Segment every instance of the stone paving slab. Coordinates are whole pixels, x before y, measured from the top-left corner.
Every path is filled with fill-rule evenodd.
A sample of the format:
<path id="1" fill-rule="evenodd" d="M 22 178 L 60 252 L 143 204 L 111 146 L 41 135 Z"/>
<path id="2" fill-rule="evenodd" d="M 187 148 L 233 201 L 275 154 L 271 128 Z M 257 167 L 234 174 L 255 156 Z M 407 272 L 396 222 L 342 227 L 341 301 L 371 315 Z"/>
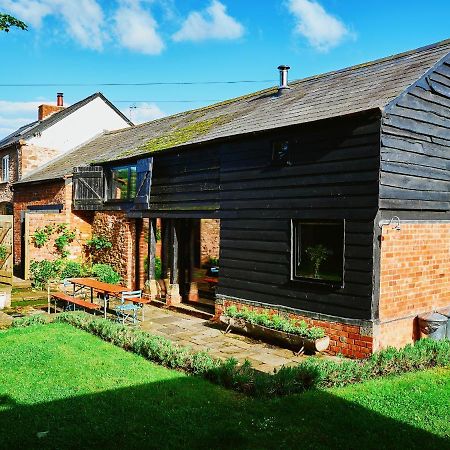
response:
<path id="1" fill-rule="evenodd" d="M 151 333 L 165 337 L 180 345 L 189 347 L 195 351 L 209 351 L 212 356 L 222 359 L 233 357 L 241 363 L 248 359 L 256 369 L 270 373 L 284 365 L 292 365 L 297 364 L 306 358 L 305 356 L 296 356 L 292 351 L 270 345 L 232 333 L 225 334 L 223 330 L 207 320 L 189 316 L 178 312 L 164 309 L 149 305 L 145 312 L 145 321 L 141 324 L 141 328 Z"/>

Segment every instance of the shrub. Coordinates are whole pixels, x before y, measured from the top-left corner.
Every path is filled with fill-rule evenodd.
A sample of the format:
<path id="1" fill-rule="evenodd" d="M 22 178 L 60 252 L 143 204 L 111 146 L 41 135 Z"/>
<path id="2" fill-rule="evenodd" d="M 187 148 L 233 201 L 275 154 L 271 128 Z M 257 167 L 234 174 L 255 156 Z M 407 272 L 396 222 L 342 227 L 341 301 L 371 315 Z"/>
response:
<path id="1" fill-rule="evenodd" d="M 96 335 L 105 340 L 142 356 L 147 359 L 171 368 L 202 376 L 217 384 L 254 396 L 280 396 L 303 392 L 308 389 L 338 387 L 387 375 L 435 367 L 450 367 L 450 340 L 436 341 L 423 339 L 402 349 L 387 348 L 362 361 L 344 359 L 338 360 L 311 357 L 296 366 L 282 368 L 272 374 L 264 373 L 254 370 L 249 361 L 239 365 L 237 360 L 231 358 L 223 362 L 204 352 L 192 352 L 189 348 L 181 347 L 162 337 L 152 335 L 146 332 L 79 312 L 60 313 L 54 321 L 67 323 Z M 22 319 L 16 319 L 13 326 L 20 327 L 43 323 L 47 323 L 48 319 L 43 314 Z"/>
<path id="2" fill-rule="evenodd" d="M 155 258 L 155 279 L 157 280 L 161 279 L 162 275 L 162 271 L 161 258 L 157 256 Z M 147 274 L 148 271 L 148 257 L 146 256 L 144 260 L 144 269 Z"/>
<path id="3" fill-rule="evenodd" d="M 54 261 L 45 260 L 39 261 L 31 261 L 30 266 L 31 277 L 32 277 L 34 287 L 38 289 L 44 289 L 46 286 L 48 281 L 60 281 L 66 278 L 86 276 L 89 270 L 80 263 L 73 261 L 69 261 L 65 259 L 58 259 Z"/>
<path id="4" fill-rule="evenodd" d="M 112 244 L 107 238 L 100 236 L 93 235 L 92 238 L 87 241 L 86 242 L 86 246 L 91 252 L 95 252 L 103 250 L 111 249 L 112 248 Z"/>
<path id="5" fill-rule="evenodd" d="M 7 249 L 6 245 L 2 244 L 0 244 L 0 261 L 4 261 L 6 259 L 7 253 Z"/>
<path id="6" fill-rule="evenodd" d="M 49 316 L 42 314 L 35 314 L 35 315 L 14 319 L 12 323 L 12 327 L 17 328 L 22 328 L 31 326 L 35 325 L 39 325 L 46 324 L 50 322 L 50 320 Z"/>
<path id="7" fill-rule="evenodd" d="M 44 289 L 46 285 L 49 280 L 54 280 L 59 278 L 58 267 L 53 261 L 43 260 L 41 261 L 31 261 L 30 265 L 31 279 L 32 277 L 34 287 L 38 289 Z"/>
<path id="8" fill-rule="evenodd" d="M 257 324 L 277 330 L 301 336 L 305 338 L 314 340 L 324 337 L 325 333 L 323 329 L 319 327 L 310 327 L 303 321 L 297 321 L 292 319 L 288 319 L 276 314 L 270 315 L 266 313 L 260 313 L 244 308 L 238 310 L 236 306 L 230 306 L 225 311 L 225 315 L 244 320 L 253 324 Z"/>
<path id="9" fill-rule="evenodd" d="M 93 276 L 94 276 L 100 281 L 107 283 L 114 284 L 119 284 L 122 279 L 120 275 L 108 264 L 94 264 L 91 271 Z"/>
<path id="10" fill-rule="evenodd" d="M 65 260 L 61 267 L 61 271 L 60 275 L 61 279 L 81 277 L 85 276 L 89 274 L 89 270 L 82 264 L 78 262 L 73 261 L 69 261 Z"/>

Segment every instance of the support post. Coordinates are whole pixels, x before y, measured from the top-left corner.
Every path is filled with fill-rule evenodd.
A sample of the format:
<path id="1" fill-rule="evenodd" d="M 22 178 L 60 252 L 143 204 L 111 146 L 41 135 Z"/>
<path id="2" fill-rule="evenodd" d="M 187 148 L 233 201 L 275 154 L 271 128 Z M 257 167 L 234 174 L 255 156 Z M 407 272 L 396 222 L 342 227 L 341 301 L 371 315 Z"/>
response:
<path id="1" fill-rule="evenodd" d="M 170 241 L 168 221 L 167 219 L 161 219 L 161 239 L 162 243 L 161 248 L 161 283 L 162 295 L 167 296 L 169 285 L 169 272 L 168 268 L 169 264 L 170 246 Z"/>
<path id="2" fill-rule="evenodd" d="M 189 301 L 197 302 L 199 300 L 198 285 L 194 280 L 195 270 L 195 245 L 196 241 L 195 237 L 195 219 L 191 219 L 189 222 L 189 232 L 188 255 L 188 266 L 189 288 L 189 293 L 188 297 Z"/>
<path id="3" fill-rule="evenodd" d="M 156 244 L 156 219 L 149 219 L 148 238 L 148 270 L 147 277 L 148 283 L 147 287 L 151 300 L 155 300 L 158 295 L 158 287 L 155 275 Z"/>
<path id="4" fill-rule="evenodd" d="M 170 305 L 181 304 L 181 298 L 179 286 L 179 233 L 177 227 L 177 220 L 170 220 L 169 225 L 169 231 L 171 244 L 170 261 L 170 283 L 168 291 L 166 297 L 166 304 Z"/>

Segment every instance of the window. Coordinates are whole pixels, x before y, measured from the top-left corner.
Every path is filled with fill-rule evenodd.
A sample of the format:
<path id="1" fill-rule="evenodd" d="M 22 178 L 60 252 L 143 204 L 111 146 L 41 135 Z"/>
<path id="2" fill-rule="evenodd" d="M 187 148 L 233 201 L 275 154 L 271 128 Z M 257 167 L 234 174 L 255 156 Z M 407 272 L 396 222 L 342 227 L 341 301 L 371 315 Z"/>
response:
<path id="1" fill-rule="evenodd" d="M 344 258 L 344 241 L 345 237 L 344 226 L 344 221 L 336 222 L 323 222 L 293 221 L 293 278 L 314 282 L 323 283 L 339 286 L 343 286 Z"/>
<path id="2" fill-rule="evenodd" d="M 8 182 L 10 177 L 10 172 L 9 168 L 10 164 L 10 159 L 9 155 L 6 155 L 2 157 L 1 164 L 1 181 L 4 182 Z"/>
<path id="3" fill-rule="evenodd" d="M 278 141 L 273 143 L 272 150 L 272 164 L 278 166 L 284 166 L 291 165 L 291 161 L 289 145 L 289 141 Z"/>
<path id="4" fill-rule="evenodd" d="M 109 200 L 118 200 L 127 201 L 133 199 L 136 195 L 136 180 L 137 176 L 136 171 L 136 166 L 124 166 L 111 169 L 111 173 L 109 195 Z"/>

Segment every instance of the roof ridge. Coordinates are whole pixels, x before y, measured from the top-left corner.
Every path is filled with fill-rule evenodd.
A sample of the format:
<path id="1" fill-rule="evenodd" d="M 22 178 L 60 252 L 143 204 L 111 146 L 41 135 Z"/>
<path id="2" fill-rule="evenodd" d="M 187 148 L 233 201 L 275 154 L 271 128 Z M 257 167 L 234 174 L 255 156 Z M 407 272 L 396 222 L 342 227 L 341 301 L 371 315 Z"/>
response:
<path id="1" fill-rule="evenodd" d="M 365 62 L 360 63 L 340 69 L 322 73 L 299 79 L 291 81 L 290 84 L 297 84 L 306 81 L 349 71 L 364 67 L 369 67 L 380 63 L 405 57 L 414 54 L 420 53 L 431 49 L 436 48 L 442 47 L 448 45 L 450 50 L 450 38 L 438 42 L 399 53 L 394 54 L 374 60 L 370 60 Z"/>
<path id="2" fill-rule="evenodd" d="M 291 81 L 289 85 L 297 85 L 304 82 L 329 76 L 364 67 L 368 67 L 387 61 L 401 58 L 429 50 L 433 48 L 438 48 L 448 45 L 450 51 L 450 38 L 438 42 L 381 58 L 365 62 L 359 63 L 355 65 L 340 69 L 322 73 Z M 150 123 L 154 124 L 167 119 L 168 118 L 176 118 L 193 113 L 215 108 L 249 98 L 255 97 L 259 95 L 263 95 L 277 88 L 277 86 L 271 86 L 260 90 L 246 94 L 194 109 L 183 111 L 139 124 L 135 125 L 132 129 L 140 128 Z M 107 134 L 119 133 L 130 129 L 130 127 L 117 130 L 108 131 Z"/>

